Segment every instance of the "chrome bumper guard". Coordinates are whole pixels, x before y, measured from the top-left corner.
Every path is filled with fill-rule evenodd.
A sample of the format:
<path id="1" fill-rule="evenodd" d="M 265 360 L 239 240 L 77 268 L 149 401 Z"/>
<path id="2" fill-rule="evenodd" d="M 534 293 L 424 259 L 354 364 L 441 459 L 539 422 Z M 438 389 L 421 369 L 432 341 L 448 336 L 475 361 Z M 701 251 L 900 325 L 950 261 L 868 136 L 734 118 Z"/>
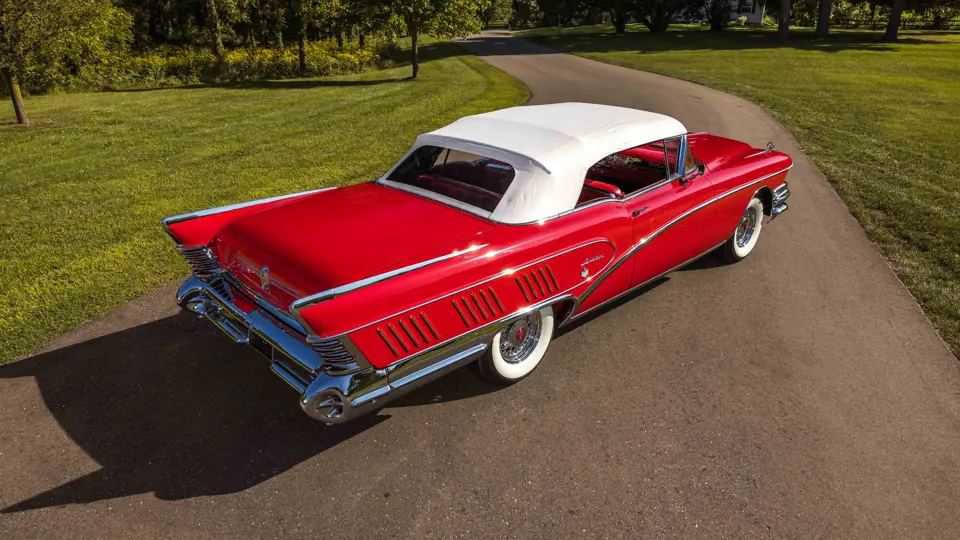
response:
<path id="1" fill-rule="evenodd" d="M 785 182 L 774 190 L 773 195 L 771 214 L 771 220 L 787 210 L 788 206 L 785 201 L 790 195 L 788 184 Z"/>
<path id="2" fill-rule="evenodd" d="M 380 408 L 389 401 L 438 378 L 474 360 L 488 348 L 492 334 L 500 330 L 509 320 L 478 329 L 473 333 L 424 351 L 384 369 L 367 368 L 346 373 L 336 371 L 332 365 L 329 373 L 320 357 L 304 340 L 304 336 L 293 330 L 265 311 L 257 310 L 245 313 L 227 299 L 209 282 L 194 276 L 183 284 L 177 294 L 177 302 L 183 308 L 206 318 L 223 331 L 235 342 L 252 346 L 271 361 L 271 370 L 301 394 L 300 405 L 308 416 L 326 423 L 343 423 Z"/>

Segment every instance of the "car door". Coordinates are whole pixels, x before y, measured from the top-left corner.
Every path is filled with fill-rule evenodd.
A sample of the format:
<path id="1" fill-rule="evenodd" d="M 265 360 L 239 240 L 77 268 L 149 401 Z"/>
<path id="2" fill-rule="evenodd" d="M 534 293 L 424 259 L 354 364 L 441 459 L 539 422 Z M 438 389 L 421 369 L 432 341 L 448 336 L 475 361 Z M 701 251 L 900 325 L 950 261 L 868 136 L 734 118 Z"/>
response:
<path id="1" fill-rule="evenodd" d="M 631 287 L 639 286 L 687 262 L 714 247 L 714 208 L 707 203 L 714 195 L 714 189 L 707 176 L 699 173 L 695 157 L 690 154 L 684 137 L 663 141 L 669 167 L 668 179 L 629 198 L 625 203 L 633 221 L 634 235 L 633 271 Z"/>

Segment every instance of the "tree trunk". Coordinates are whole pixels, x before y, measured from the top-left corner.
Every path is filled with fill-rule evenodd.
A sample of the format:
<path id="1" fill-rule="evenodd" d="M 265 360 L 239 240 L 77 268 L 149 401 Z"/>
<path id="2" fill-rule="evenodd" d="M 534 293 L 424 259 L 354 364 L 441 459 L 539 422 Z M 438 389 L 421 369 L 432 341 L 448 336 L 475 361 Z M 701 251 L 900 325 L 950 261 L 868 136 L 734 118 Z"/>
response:
<path id="1" fill-rule="evenodd" d="M 298 50 L 299 70 L 299 74 L 302 76 L 306 74 L 307 68 L 306 64 L 305 45 L 305 32 L 300 35 L 298 42 Z"/>
<path id="2" fill-rule="evenodd" d="M 892 42 L 897 40 L 902 16 L 902 12 L 905 6 L 905 0 L 894 0 L 885 33 L 882 39 L 884 41 Z"/>
<path id="3" fill-rule="evenodd" d="M 669 24 L 669 17 L 666 13 L 655 12 L 653 18 L 642 17 L 640 21 L 648 30 L 651 34 L 660 34 L 665 32 Z"/>
<path id="4" fill-rule="evenodd" d="M 779 10 L 780 8 L 779 22 L 777 35 L 779 40 L 784 41 L 788 39 L 789 32 L 790 12 L 792 0 L 779 0 Z"/>
<path id="5" fill-rule="evenodd" d="M 615 33 L 619 35 L 625 34 L 626 28 L 626 13 L 620 10 L 614 10 L 612 13 L 612 17 L 615 28 Z"/>
<path id="6" fill-rule="evenodd" d="M 360 34 L 359 32 L 359 46 L 361 47 L 365 47 L 365 35 L 362 31 Z"/>
<path id="7" fill-rule="evenodd" d="M 338 49 L 342 50 L 344 45 L 344 41 L 343 34 L 342 32 L 337 32 L 336 37 L 336 41 Z"/>
<path id="8" fill-rule="evenodd" d="M 208 24 L 211 32 L 212 51 L 219 63 L 223 57 L 223 47 L 220 29 L 220 23 L 215 3 L 215 0 L 206 0 L 207 5 L 209 12 Z"/>
<path id="9" fill-rule="evenodd" d="M 418 39 L 418 32 L 417 34 L 418 27 L 411 32 L 412 46 L 411 44 L 412 64 L 412 77 L 413 79 L 417 78 L 419 70 L 419 62 Z"/>
<path id="10" fill-rule="evenodd" d="M 819 7 L 818 19 L 815 34 L 818 37 L 824 38 L 828 36 L 829 32 L 830 18 L 832 7 L 832 0 L 820 0 Z"/>
<path id="11" fill-rule="evenodd" d="M 12 100 L 18 124 L 29 125 L 29 120 L 23 102 L 18 80 L 17 76 L 12 73 L 8 68 L 2 68 L 0 72 L 7 83 L 9 92 Z"/>

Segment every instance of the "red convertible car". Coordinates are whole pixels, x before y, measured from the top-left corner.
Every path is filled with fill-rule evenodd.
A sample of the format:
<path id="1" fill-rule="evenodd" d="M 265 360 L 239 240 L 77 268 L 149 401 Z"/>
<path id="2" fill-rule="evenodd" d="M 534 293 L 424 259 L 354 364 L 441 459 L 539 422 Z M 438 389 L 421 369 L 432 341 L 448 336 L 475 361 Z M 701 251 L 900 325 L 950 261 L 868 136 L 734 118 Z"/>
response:
<path id="1" fill-rule="evenodd" d="M 755 247 L 766 215 L 772 219 L 787 209 L 788 186 L 784 179 L 793 162 L 786 154 L 703 133 L 690 133 L 674 118 L 639 110 L 579 103 L 514 107 L 464 118 L 420 138 L 395 166 L 373 182 L 294 194 L 170 217 L 162 222 L 195 272 L 178 291 L 178 304 L 209 319 L 236 342 L 250 345 L 269 359 L 273 371 L 299 393 L 301 407 L 309 416 L 327 423 L 344 422 L 375 409 L 400 394 L 470 363 L 490 381 L 508 385 L 529 375 L 542 360 L 556 328 L 575 320 L 607 303 L 716 249 L 731 262 L 747 257 Z"/>

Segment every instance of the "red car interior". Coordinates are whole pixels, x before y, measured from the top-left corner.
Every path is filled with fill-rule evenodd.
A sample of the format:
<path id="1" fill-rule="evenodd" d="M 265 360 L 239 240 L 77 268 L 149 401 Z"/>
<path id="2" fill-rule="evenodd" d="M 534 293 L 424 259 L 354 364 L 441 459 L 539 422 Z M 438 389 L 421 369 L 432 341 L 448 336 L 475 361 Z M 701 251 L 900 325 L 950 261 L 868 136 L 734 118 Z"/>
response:
<path id="1" fill-rule="evenodd" d="M 590 167 L 577 205 L 612 195 L 619 198 L 664 180 L 667 175 L 666 157 L 663 146 L 645 145 L 618 152 Z"/>

